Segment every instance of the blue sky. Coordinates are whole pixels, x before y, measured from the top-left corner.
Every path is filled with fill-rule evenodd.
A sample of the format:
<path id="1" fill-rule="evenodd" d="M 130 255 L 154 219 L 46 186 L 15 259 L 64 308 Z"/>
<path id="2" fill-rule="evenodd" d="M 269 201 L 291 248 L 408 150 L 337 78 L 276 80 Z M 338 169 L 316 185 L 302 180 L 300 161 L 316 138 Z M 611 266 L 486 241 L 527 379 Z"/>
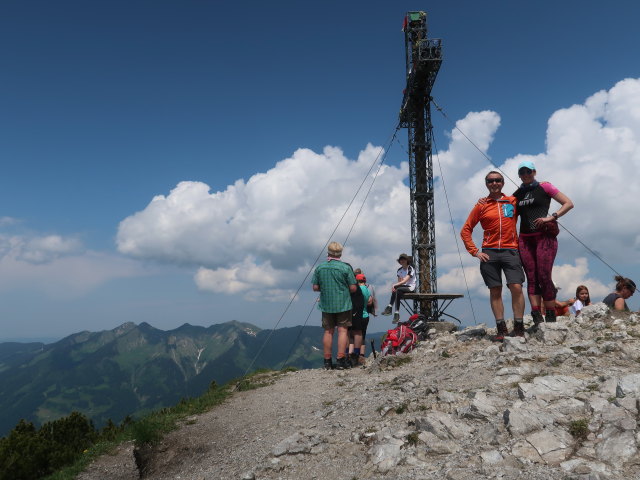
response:
<path id="1" fill-rule="evenodd" d="M 108 330 L 126 321 L 145 322 L 166 330 L 186 323 L 205 325 L 236 319 L 268 328 L 275 324 L 350 198 L 347 189 L 335 187 L 336 178 L 357 185 L 395 127 L 404 83 L 404 42 L 401 26 L 405 12 L 418 7 L 428 11 L 430 35 L 444 40 L 444 62 L 433 92 L 436 102 L 514 178 L 518 155 L 533 156 L 540 162 L 539 177 L 551 181 L 576 201 L 576 209 L 565 218 L 571 231 L 604 256 L 618 271 L 638 280 L 639 230 L 621 210 L 638 199 L 638 187 L 629 184 L 628 167 L 640 167 L 640 116 L 637 20 L 640 6 L 628 0 L 604 6 L 599 2 L 429 2 L 422 5 L 385 2 L 244 2 L 180 1 L 60 1 L 4 2 L 1 9 L 0 154 L 2 159 L 0 231 L 0 338 L 59 337 L 81 330 Z M 387 167 L 377 182 L 345 257 L 365 269 L 384 302 L 398 252 L 410 250 L 405 152 L 395 143 L 386 157 Z M 452 125 L 434 111 L 435 132 L 457 229 L 484 187 L 478 181 L 487 170 L 487 161 L 452 133 Z M 568 294 L 578 282 L 591 280 L 598 295 L 610 288 L 613 274 L 565 234 L 560 239 L 557 279 Z M 440 291 L 464 290 L 445 205 L 438 200 Z M 278 326 L 302 324 L 314 299 L 308 287 Z M 476 321 L 490 321 L 484 287 L 470 277 Z M 463 264 L 472 276 L 478 266 L 463 252 Z M 453 308 L 469 324 L 468 302 Z M 602 203 L 601 177 L 607 176 L 608 201 Z M 377 319 L 372 328 L 386 329 L 387 320 Z M 406 131 L 400 132 L 399 141 L 406 149 Z M 640 305 L 635 296 L 629 303 L 636 310 Z M 314 311 L 309 322 L 320 322 Z M 602 127 L 594 134 L 593 121 Z"/>

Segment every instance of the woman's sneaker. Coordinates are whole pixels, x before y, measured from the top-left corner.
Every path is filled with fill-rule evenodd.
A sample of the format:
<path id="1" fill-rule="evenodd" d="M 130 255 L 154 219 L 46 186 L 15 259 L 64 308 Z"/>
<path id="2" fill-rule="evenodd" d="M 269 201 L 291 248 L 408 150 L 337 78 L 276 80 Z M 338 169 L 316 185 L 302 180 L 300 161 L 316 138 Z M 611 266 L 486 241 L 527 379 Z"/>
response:
<path id="1" fill-rule="evenodd" d="M 538 326 L 539 324 L 544 322 L 544 319 L 541 312 L 539 310 L 535 310 L 531 312 L 533 323 L 529 330 L 529 333 L 534 333 L 538 330 Z"/>
<path id="2" fill-rule="evenodd" d="M 539 325 L 539 324 L 544 322 L 544 319 L 541 312 L 539 310 L 535 310 L 531 312 L 532 319 L 535 326 Z"/>
<path id="3" fill-rule="evenodd" d="M 391 315 L 392 311 L 392 307 L 388 305 L 381 314 L 382 315 L 386 316 Z"/>

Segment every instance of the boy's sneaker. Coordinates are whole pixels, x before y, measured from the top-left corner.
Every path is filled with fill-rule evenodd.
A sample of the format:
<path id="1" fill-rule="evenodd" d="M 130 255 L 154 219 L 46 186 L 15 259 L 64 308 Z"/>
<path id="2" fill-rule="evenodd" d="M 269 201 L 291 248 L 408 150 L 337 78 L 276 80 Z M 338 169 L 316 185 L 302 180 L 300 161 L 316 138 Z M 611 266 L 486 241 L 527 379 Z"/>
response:
<path id="1" fill-rule="evenodd" d="M 505 336 L 509 335 L 508 329 L 505 322 L 500 322 L 498 323 L 497 324 L 497 333 L 495 337 L 494 338 L 495 341 L 503 341 Z"/>
<path id="2" fill-rule="evenodd" d="M 524 323 L 522 322 L 514 322 L 514 326 L 513 330 L 510 335 L 512 337 L 524 337 L 525 335 Z"/>
<path id="3" fill-rule="evenodd" d="M 324 359 L 324 369 L 327 370 L 332 370 L 334 367 L 332 361 L 332 359 Z"/>
<path id="4" fill-rule="evenodd" d="M 342 357 L 337 359 L 336 367 L 334 367 L 338 370 L 350 369 L 351 365 L 349 361 L 348 362 L 346 357 Z"/>
<path id="5" fill-rule="evenodd" d="M 399 312 L 396 312 L 392 321 L 392 323 L 396 324 L 398 323 L 400 319 L 400 315 Z"/>
<path id="6" fill-rule="evenodd" d="M 349 362 L 352 368 L 354 368 L 358 366 L 358 360 L 359 354 L 358 354 L 352 353 L 354 354 L 350 354 L 349 358 Z"/>
<path id="7" fill-rule="evenodd" d="M 381 314 L 382 315 L 386 316 L 391 315 L 392 311 L 392 307 L 389 305 L 388 305 Z"/>

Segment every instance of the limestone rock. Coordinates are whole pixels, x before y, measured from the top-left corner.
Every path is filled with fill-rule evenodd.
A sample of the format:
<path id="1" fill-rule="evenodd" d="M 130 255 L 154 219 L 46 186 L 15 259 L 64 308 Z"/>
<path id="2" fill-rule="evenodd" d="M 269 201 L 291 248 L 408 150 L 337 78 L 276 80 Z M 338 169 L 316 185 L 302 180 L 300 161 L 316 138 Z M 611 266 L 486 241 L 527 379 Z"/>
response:
<path id="1" fill-rule="evenodd" d="M 502 456 L 498 450 L 489 450 L 487 451 L 481 452 L 480 455 L 484 463 L 492 464 L 496 464 L 501 462 L 503 461 L 503 457 Z"/>
<path id="2" fill-rule="evenodd" d="M 515 352 L 528 352 L 529 348 L 524 337 L 505 337 L 501 350 L 506 353 Z"/>
<path id="3" fill-rule="evenodd" d="M 598 302 L 587 306 L 582 309 L 580 315 L 583 321 L 588 323 L 598 319 L 601 319 L 607 316 L 610 312 L 609 308 L 602 302 Z"/>
<path id="4" fill-rule="evenodd" d="M 458 439 L 462 439 L 469 436 L 473 429 L 464 423 L 459 421 L 451 415 L 441 412 L 435 411 L 429 413 L 423 417 L 416 418 L 415 425 L 417 430 L 430 432 L 438 438 L 443 440 Z"/>
<path id="5" fill-rule="evenodd" d="M 504 414 L 504 421 L 510 433 L 515 437 L 521 437 L 529 433 L 543 429 L 553 424 L 553 418 L 549 415 L 547 411 L 540 408 L 534 404 L 529 404 L 522 402 L 516 402 L 513 407 L 506 410 Z"/>
<path id="6" fill-rule="evenodd" d="M 585 388 L 585 381 L 570 376 L 562 375 L 551 375 L 549 376 L 533 378 L 533 383 L 523 383 L 519 385 L 518 392 L 521 399 L 530 399 L 535 398 L 548 401 L 564 397 L 573 397 L 579 391 Z"/>
<path id="7" fill-rule="evenodd" d="M 636 397 L 640 397 L 640 373 L 633 373 L 635 374 L 626 375 L 619 380 L 616 389 L 616 396 L 621 397 L 631 395 Z"/>
<path id="8" fill-rule="evenodd" d="M 316 434 L 294 433 L 277 444 L 272 451 L 272 454 L 277 457 L 287 454 L 292 455 L 306 453 L 310 453 L 313 447 L 321 443 L 322 441 Z"/>
<path id="9" fill-rule="evenodd" d="M 606 427 L 599 436 L 602 440 L 596 447 L 596 455 L 599 460 L 615 466 L 619 466 L 636 456 L 638 452 L 635 435 L 633 431 L 621 431 L 615 427 Z M 639 461 L 636 457 L 636 463 Z"/>
<path id="10" fill-rule="evenodd" d="M 441 455 L 448 455 L 456 453 L 462 449 L 461 445 L 454 441 L 445 438 L 441 438 L 431 432 L 428 431 L 419 433 L 419 438 L 426 446 L 426 452 L 430 454 Z"/>
<path id="11" fill-rule="evenodd" d="M 370 462 L 377 467 L 377 470 L 382 473 L 385 473 L 389 471 L 399 463 L 402 457 L 401 448 L 403 446 L 404 442 L 398 439 L 393 439 L 393 438 L 384 443 L 374 445 L 368 452 Z"/>
<path id="12" fill-rule="evenodd" d="M 544 323 L 540 324 L 538 330 L 535 334 L 534 337 L 546 345 L 560 345 L 564 343 L 569 333 L 569 327 L 564 323 L 557 322 L 555 323 Z"/>
<path id="13" fill-rule="evenodd" d="M 570 435 L 565 431 L 558 429 L 550 429 L 548 430 L 540 430 L 531 434 L 526 437 L 527 442 L 534 448 L 540 456 L 547 464 L 558 465 L 569 457 L 572 449 L 573 441 Z"/>

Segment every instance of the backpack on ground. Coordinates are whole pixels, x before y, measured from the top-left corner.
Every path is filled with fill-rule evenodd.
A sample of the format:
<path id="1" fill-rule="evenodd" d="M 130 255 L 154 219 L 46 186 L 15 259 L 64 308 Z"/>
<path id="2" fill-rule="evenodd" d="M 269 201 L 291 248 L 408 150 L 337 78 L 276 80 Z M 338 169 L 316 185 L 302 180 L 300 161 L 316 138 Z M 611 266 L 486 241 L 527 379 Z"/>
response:
<path id="1" fill-rule="evenodd" d="M 410 316 L 408 320 L 404 322 L 401 322 L 401 325 L 405 325 L 411 328 L 418 337 L 419 340 L 423 340 L 427 339 L 428 330 L 427 319 L 425 315 L 421 314 L 415 314 Z"/>
<path id="2" fill-rule="evenodd" d="M 396 355 L 402 353 L 407 353 L 416 347 L 418 340 L 416 333 L 411 328 L 406 325 L 399 325 L 396 329 L 388 330 L 381 346 L 381 352 L 382 356 L 391 355 Z"/>

